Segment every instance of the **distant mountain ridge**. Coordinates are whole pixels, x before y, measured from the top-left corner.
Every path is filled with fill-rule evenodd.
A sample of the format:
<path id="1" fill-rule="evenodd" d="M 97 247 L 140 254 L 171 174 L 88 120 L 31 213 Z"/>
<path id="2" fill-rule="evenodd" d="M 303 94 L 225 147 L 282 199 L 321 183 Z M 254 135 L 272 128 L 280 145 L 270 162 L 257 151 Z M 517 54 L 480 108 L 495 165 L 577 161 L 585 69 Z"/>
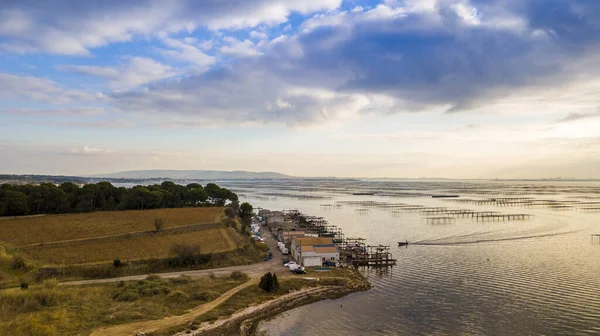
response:
<path id="1" fill-rule="evenodd" d="M 102 174 L 91 176 L 92 177 L 136 179 L 154 179 L 159 178 L 182 179 L 209 179 L 213 180 L 218 179 L 281 179 L 292 178 L 292 176 L 274 172 L 261 172 L 239 171 L 202 170 L 137 170 L 133 171 L 126 171 L 106 174 Z"/>

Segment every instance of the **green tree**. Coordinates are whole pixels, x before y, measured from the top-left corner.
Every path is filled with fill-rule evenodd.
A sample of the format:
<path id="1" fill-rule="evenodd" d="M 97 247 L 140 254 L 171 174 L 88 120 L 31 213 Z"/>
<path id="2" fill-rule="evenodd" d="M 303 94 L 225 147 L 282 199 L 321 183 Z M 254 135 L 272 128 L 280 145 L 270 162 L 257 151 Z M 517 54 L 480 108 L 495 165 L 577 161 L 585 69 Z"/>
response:
<path id="1" fill-rule="evenodd" d="M 279 289 L 279 285 L 277 277 L 275 273 L 272 273 L 268 272 L 261 277 L 259 284 L 259 288 L 260 288 L 267 292 L 273 292 L 278 290 Z"/>
<path id="2" fill-rule="evenodd" d="M 239 213 L 240 217 L 245 218 L 247 218 L 252 217 L 253 211 L 253 206 L 250 204 L 246 202 L 245 202 L 240 205 L 240 209 Z"/>
<path id="3" fill-rule="evenodd" d="M 9 190 L 4 193 L 5 213 L 6 215 L 13 216 L 25 215 L 29 214 L 28 198 L 26 194 L 22 192 Z"/>

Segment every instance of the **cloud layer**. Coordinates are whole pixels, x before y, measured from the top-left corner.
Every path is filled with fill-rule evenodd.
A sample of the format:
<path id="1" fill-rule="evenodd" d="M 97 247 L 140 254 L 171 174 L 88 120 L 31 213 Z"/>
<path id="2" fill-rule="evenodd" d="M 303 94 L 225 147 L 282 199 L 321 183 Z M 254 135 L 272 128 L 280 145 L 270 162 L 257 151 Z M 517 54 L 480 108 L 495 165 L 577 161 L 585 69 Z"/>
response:
<path id="1" fill-rule="evenodd" d="M 371 7 L 343 6 L 341 1 L 296 1 L 254 0 L 239 6 L 230 1 L 208 2 L 182 1 L 150 2 L 111 2 L 98 6 L 71 1 L 46 2 L 40 7 L 37 2 L 24 1 L 0 13 L 0 36 L 4 37 L 1 44 L 5 50 L 24 53 L 35 52 L 78 55 L 88 55 L 95 49 L 109 44 L 138 40 L 155 41 L 157 55 L 167 58 L 163 62 L 147 57 L 123 55 L 119 65 L 111 66 L 60 64 L 59 69 L 101 78 L 116 92 L 104 91 L 111 98 L 113 106 L 127 112 L 173 113 L 196 117 L 200 120 L 225 120 L 259 122 L 307 123 L 356 117 L 362 113 L 386 114 L 400 112 L 428 111 L 439 107 L 451 112 L 468 111 L 491 100 L 502 99 L 517 90 L 534 87 L 543 90 L 558 81 L 572 81 L 578 78 L 569 66 L 595 53 L 599 46 L 600 26 L 597 22 L 600 4 L 589 1 L 524 1 L 510 0 L 482 1 L 471 0 L 386 1 Z M 269 34 L 253 29 L 257 27 L 273 27 L 287 22 L 292 12 L 305 16 L 291 35 L 281 31 L 269 39 Z M 180 38 L 181 32 L 191 33 L 198 30 L 212 31 L 210 39 Z M 166 64 L 167 60 L 181 61 L 188 66 L 188 70 Z M 48 99 L 55 94 L 44 89 L 34 99 Z M 24 78 L 25 82 L 39 81 L 41 86 L 44 79 Z"/>
<path id="2" fill-rule="evenodd" d="M 235 137 L 232 126 L 279 132 L 272 142 L 257 144 L 275 150 L 284 143 L 300 149 L 308 140 L 303 134 L 286 143 L 287 131 L 319 129 L 346 130 L 348 134 L 337 138 L 314 136 L 312 144 L 317 152 L 329 144 L 339 151 L 370 153 L 362 143 L 378 148 L 382 143 L 426 153 L 406 162 L 418 162 L 423 157 L 434 157 L 450 142 L 470 153 L 524 156 L 522 148 L 544 152 L 543 142 L 552 139 L 569 139 L 559 150 L 566 151 L 576 138 L 578 146 L 598 136 L 600 73 L 600 2 L 593 0 L 391 0 L 369 1 L 341 0 L 153 1 L 145 0 L 96 2 L 67 0 L 0 2 L 0 114 L 5 138 L 25 133 L 17 129 L 25 125 L 41 129 L 33 139 L 45 144 L 48 132 L 57 129 L 70 136 L 53 138 L 61 153 L 82 157 L 117 156 L 118 151 L 102 152 L 100 148 L 118 148 L 89 140 L 93 132 L 96 139 L 147 140 L 149 130 L 160 132 L 173 129 L 198 131 L 189 137 L 194 141 L 215 129 L 225 130 L 221 135 Z M 174 130 L 167 134 L 177 148 L 185 143 Z M 375 162 L 384 162 L 388 157 L 378 157 Z M 560 151 L 548 153 L 549 160 Z"/>

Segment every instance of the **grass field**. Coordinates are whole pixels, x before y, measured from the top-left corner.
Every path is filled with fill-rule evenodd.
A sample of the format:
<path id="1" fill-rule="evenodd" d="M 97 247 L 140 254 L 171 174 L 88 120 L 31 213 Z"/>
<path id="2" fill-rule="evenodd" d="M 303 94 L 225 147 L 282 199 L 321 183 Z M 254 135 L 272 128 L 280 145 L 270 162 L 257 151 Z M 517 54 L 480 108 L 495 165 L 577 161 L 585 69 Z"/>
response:
<path id="1" fill-rule="evenodd" d="M 212 228 L 198 231 L 174 234 L 160 232 L 149 236 L 137 236 L 127 239 L 121 239 L 117 240 L 70 243 L 66 246 L 39 245 L 20 249 L 33 259 L 53 264 L 74 264 L 104 262 L 112 262 L 115 258 L 124 261 L 167 257 L 172 255 L 170 249 L 173 244 L 178 243 L 196 244 L 200 246 L 202 253 L 215 253 L 235 250 L 238 246 L 239 236 L 232 228 Z"/>
<path id="2" fill-rule="evenodd" d="M 49 281 L 39 286 L 31 287 L 27 290 L 5 290 L 0 297 L 0 335 L 51 336 L 88 335 L 90 331 L 98 327 L 120 324 L 135 321 L 159 319 L 166 316 L 179 315 L 191 308 L 213 300 L 228 290 L 243 283 L 248 279 L 239 277 L 197 278 L 182 277 L 168 280 L 155 277 L 150 277 L 145 280 L 103 285 L 87 286 L 57 286 L 57 281 Z"/>
<path id="3" fill-rule="evenodd" d="M 264 251 L 254 247 L 250 239 L 238 233 L 239 225 L 236 221 L 224 223 L 225 207 L 202 207 L 130 211 L 122 211 L 24 217 L 0 220 L 0 288 L 14 287 L 23 282 L 36 283 L 52 277 L 67 280 L 110 277 L 172 271 L 184 269 L 197 269 L 254 263 L 263 259 Z M 184 244 L 195 256 L 193 261 L 175 255 L 172 249 L 175 244 Z M 157 231 L 153 223 L 155 218 L 162 218 L 164 222 L 162 229 Z M 118 258 L 122 263 L 121 267 L 114 267 L 113 263 Z M 200 250 L 201 255 L 196 252 L 196 245 Z M 15 266 L 15 261 L 20 261 L 20 266 Z"/>
<path id="4" fill-rule="evenodd" d="M 220 223 L 224 215 L 223 208 L 217 207 L 204 207 L 200 208 L 183 208 L 102 212 L 40 216 L 0 220 L 0 241 L 4 242 L 16 247 L 30 244 L 43 243 L 107 236 L 128 233 L 154 230 L 153 219 L 158 218 L 163 218 L 165 229 L 196 224 L 215 223 Z"/>

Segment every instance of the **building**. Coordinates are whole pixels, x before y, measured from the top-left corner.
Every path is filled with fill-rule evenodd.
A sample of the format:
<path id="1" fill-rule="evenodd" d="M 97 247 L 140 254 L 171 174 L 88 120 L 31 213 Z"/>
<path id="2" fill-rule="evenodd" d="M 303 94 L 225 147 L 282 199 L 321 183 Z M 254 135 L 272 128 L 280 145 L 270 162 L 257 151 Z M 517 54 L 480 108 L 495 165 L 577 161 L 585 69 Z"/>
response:
<path id="1" fill-rule="evenodd" d="M 327 262 L 335 262 L 339 261 L 339 252 L 335 246 L 331 238 L 327 238 L 321 237 L 322 238 L 302 237 L 293 237 L 291 245 L 291 252 L 296 261 L 303 266 L 321 266 Z"/>
<path id="2" fill-rule="evenodd" d="M 285 219 L 285 215 L 281 212 L 277 211 L 272 211 L 274 212 L 269 212 L 265 214 L 264 215 L 266 224 L 271 230 L 275 230 L 284 224 Z"/>
<path id="3" fill-rule="evenodd" d="M 291 244 L 292 239 L 296 237 L 300 238 L 301 237 L 305 237 L 305 232 L 303 231 L 293 231 L 295 230 L 290 231 L 286 231 L 280 230 L 282 231 L 278 231 L 278 237 L 279 241 L 280 241 L 287 245 Z"/>

